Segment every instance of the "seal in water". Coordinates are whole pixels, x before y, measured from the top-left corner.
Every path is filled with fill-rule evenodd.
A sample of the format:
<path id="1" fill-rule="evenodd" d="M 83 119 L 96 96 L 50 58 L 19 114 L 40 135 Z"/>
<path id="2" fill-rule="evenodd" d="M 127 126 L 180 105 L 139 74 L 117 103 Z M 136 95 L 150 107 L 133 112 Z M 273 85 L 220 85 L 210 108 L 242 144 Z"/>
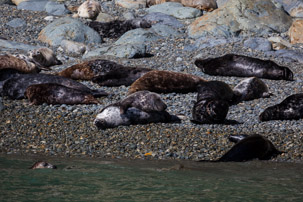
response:
<path id="1" fill-rule="evenodd" d="M 45 169 L 43 168 L 57 169 L 57 168 L 56 166 L 46 162 L 42 161 L 39 161 L 37 162 L 28 169 Z"/>
<path id="2" fill-rule="evenodd" d="M 108 22 L 104 22 L 92 21 L 88 23 L 88 26 L 95 30 L 96 31 L 100 34 L 101 38 L 118 38 L 122 36 L 125 33 L 130 30 L 138 28 L 151 28 L 151 23 L 146 20 L 142 18 L 134 18 L 136 19 L 126 20 L 127 21 L 116 20 Z"/>
<path id="3" fill-rule="evenodd" d="M 238 142 L 226 153 L 217 161 L 222 162 L 230 162 L 228 161 L 240 162 L 247 161 L 255 159 L 264 160 L 268 160 L 282 153 L 282 152 L 277 150 L 273 144 L 267 139 L 261 135 L 255 134 L 256 135 L 251 135 L 247 137 L 246 137 Z"/>
<path id="4" fill-rule="evenodd" d="M 44 103 L 51 104 L 71 104 L 69 105 L 76 104 L 99 104 L 99 102 L 92 94 L 75 89 L 70 88 L 59 84 L 49 83 L 45 83 L 43 84 L 39 84 L 31 85 L 26 89 L 25 96 L 29 99 L 30 103 L 30 104 L 34 104 L 39 105 Z"/>
<path id="5" fill-rule="evenodd" d="M 303 118 L 303 93 L 299 93 L 301 94 L 294 94 L 288 97 L 279 104 L 266 108 L 259 116 L 260 121 L 279 120 L 289 120 L 293 119 L 297 120 Z"/>
<path id="6" fill-rule="evenodd" d="M 113 128 L 121 125 L 125 125 L 142 124 L 164 122 L 164 123 L 175 122 L 180 122 L 180 120 L 177 116 L 171 115 L 166 111 L 166 105 L 161 99 L 159 95 L 145 91 L 141 91 L 127 97 L 123 100 L 119 102 L 110 105 L 102 109 L 100 113 L 95 117 L 94 124 L 100 129 Z"/>
<path id="7" fill-rule="evenodd" d="M 198 91 L 197 101 L 194 105 L 192 112 L 192 122 L 200 124 L 213 124 L 224 123 L 226 117 L 229 109 L 229 105 L 234 104 L 235 95 L 229 85 L 223 82 L 219 81 L 207 81 L 209 82 L 204 82 L 198 85 L 197 89 Z"/>
<path id="8" fill-rule="evenodd" d="M 16 77 L 9 79 L 4 83 L 3 88 L 3 94 L 7 96 L 12 99 L 20 99 L 24 98 L 24 94 L 27 88 L 31 85 L 36 84 L 49 83 L 53 83 L 60 84 L 67 87 L 75 89 L 92 94 L 95 97 L 107 96 L 108 94 L 105 92 L 101 90 L 93 90 L 82 84 L 76 81 L 64 77 L 47 74 L 23 74 Z"/>
<path id="9" fill-rule="evenodd" d="M 197 87 L 201 82 L 205 82 L 207 80 L 205 80 L 200 77 L 193 75 L 170 71 L 165 71 L 155 70 L 147 73 L 138 79 L 131 85 L 129 89 L 128 94 L 131 94 L 138 91 L 145 90 L 146 90 L 159 93 L 170 93 L 174 92 L 179 93 L 186 93 L 193 92 L 197 91 Z"/>
<path id="10" fill-rule="evenodd" d="M 138 91 L 126 97 L 126 98 L 119 102 L 120 107 L 122 111 L 120 112 L 123 113 L 124 113 L 126 109 L 131 108 L 129 107 L 134 107 L 143 111 L 148 112 L 156 111 L 160 112 L 165 110 L 167 107 L 167 106 L 162 100 L 160 95 L 159 94 L 147 91 Z"/>
<path id="11" fill-rule="evenodd" d="M 210 75 L 227 76 L 250 77 L 254 77 L 270 79 L 277 80 L 293 80 L 293 73 L 289 68 L 278 65 L 272 61 L 268 60 L 263 60 L 255 58 L 239 55 L 232 54 L 228 54 L 217 58 L 199 59 L 195 60 L 195 65 L 201 69 L 205 73 Z"/>
<path id="12" fill-rule="evenodd" d="M 255 77 L 251 77 L 243 80 L 237 85 L 233 88 L 233 91 L 237 98 L 238 102 L 251 100 L 261 98 L 266 98 L 270 97 L 271 93 L 270 94 L 267 86 L 262 80 Z"/>

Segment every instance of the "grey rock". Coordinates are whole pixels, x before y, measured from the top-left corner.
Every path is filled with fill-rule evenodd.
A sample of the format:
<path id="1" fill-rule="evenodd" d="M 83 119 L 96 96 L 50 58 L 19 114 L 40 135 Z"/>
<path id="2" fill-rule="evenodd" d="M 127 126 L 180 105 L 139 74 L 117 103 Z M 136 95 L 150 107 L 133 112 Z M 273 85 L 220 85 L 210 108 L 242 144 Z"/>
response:
<path id="1" fill-rule="evenodd" d="M 27 51 L 25 52 L 32 50 L 39 48 L 39 47 L 34 46 L 21 43 L 16 42 L 14 41 L 4 40 L 0 39 L 0 46 L 1 50 L 9 49 L 16 50 L 18 50 L 16 49 Z"/>
<path id="2" fill-rule="evenodd" d="M 45 8 L 44 8 L 47 13 L 54 15 L 65 15 L 69 13 L 71 12 L 67 9 L 66 8 L 64 4 L 56 3 L 58 2 L 49 1 L 45 6 Z"/>
<path id="3" fill-rule="evenodd" d="M 113 18 L 111 15 L 104 13 L 100 12 L 97 17 L 96 20 L 96 21 L 101 22 L 109 22 L 114 20 L 114 16 Z"/>
<path id="4" fill-rule="evenodd" d="M 124 16 L 125 20 L 131 20 L 135 18 L 134 14 L 131 12 L 125 12 L 127 13 L 123 13 L 123 18 Z"/>
<path id="5" fill-rule="evenodd" d="M 27 0 L 29 1 L 24 1 L 19 4 L 18 3 L 17 9 L 21 10 L 21 9 L 25 10 L 38 11 L 43 11 L 45 10 L 45 6 L 48 2 L 48 0 Z"/>
<path id="6" fill-rule="evenodd" d="M 196 19 L 188 28 L 188 35 L 193 38 L 198 38 L 202 36 L 212 35 L 214 36 L 229 37 L 241 35 L 251 35 L 252 32 L 258 36 L 267 35 L 271 33 L 279 33 L 286 32 L 291 25 L 292 21 L 291 17 L 286 14 L 284 10 L 278 8 L 269 0 L 229 0 L 223 7 Z"/>
<path id="7" fill-rule="evenodd" d="M 7 23 L 7 25 L 8 25 L 14 28 L 26 26 L 26 21 L 20 18 L 16 18 L 12 20 Z"/>
<path id="8" fill-rule="evenodd" d="M 7 4 L 12 4 L 12 1 L 10 0 L 0 0 L 0 5 Z"/>
<path id="9" fill-rule="evenodd" d="M 219 8 L 223 7 L 229 0 L 216 0 L 217 6 Z"/>
<path id="10" fill-rule="evenodd" d="M 213 47 L 230 43 L 236 42 L 242 40 L 241 38 L 223 38 L 205 37 L 201 37 L 196 40 L 195 44 L 191 45 L 189 45 L 185 46 L 184 50 L 187 51 L 201 50 L 205 48 L 209 48 Z"/>
<path id="11" fill-rule="evenodd" d="M 82 58 L 85 59 L 92 57 L 99 56 L 104 54 L 108 51 L 110 47 L 101 47 L 103 48 L 99 48 L 92 50 L 89 51 L 85 54 L 84 54 Z"/>
<path id="12" fill-rule="evenodd" d="M 102 41 L 100 36 L 96 31 L 85 25 L 81 22 L 78 20 L 68 17 L 64 17 L 66 18 L 61 18 L 56 20 L 50 24 L 45 27 L 39 34 L 39 35 L 38 39 L 43 42 L 47 43 L 52 46 L 58 46 L 61 44 L 62 40 L 69 40 L 79 42 L 86 44 L 93 43 L 99 43 Z"/>
<path id="13" fill-rule="evenodd" d="M 141 28 L 137 29 L 131 30 L 122 35 L 115 43 L 116 45 L 127 44 L 144 44 L 157 40 L 161 38 L 161 36 L 157 35 L 153 30 L 149 29 L 144 29 Z"/>
<path id="14" fill-rule="evenodd" d="M 295 17 L 303 17 L 303 1 L 301 0 L 274 0 L 276 1 L 282 5 L 284 9 L 290 16 Z"/>
<path id="15" fill-rule="evenodd" d="M 181 35 L 181 33 L 177 30 L 170 26 L 169 26 L 162 24 L 157 24 L 152 26 L 152 30 L 154 30 L 154 32 L 161 36 L 166 37 L 176 37 Z"/>
<path id="16" fill-rule="evenodd" d="M 77 42 L 66 40 L 62 40 L 61 44 L 61 48 L 62 47 L 64 51 L 71 53 L 80 54 L 84 54 L 85 50 L 86 52 L 86 48 L 85 44 Z"/>
<path id="17" fill-rule="evenodd" d="M 143 19 L 147 20 L 148 22 L 152 22 L 154 23 L 168 25 L 176 28 L 180 28 L 184 26 L 181 22 L 174 17 L 173 16 L 158 12 L 152 12 L 154 13 L 150 13 L 144 16 Z"/>
<path id="18" fill-rule="evenodd" d="M 272 46 L 271 42 L 264 38 L 250 38 L 244 41 L 244 46 L 250 48 L 254 50 L 264 51 L 264 52 L 272 50 Z"/>
<path id="19" fill-rule="evenodd" d="M 275 57 L 283 58 L 284 61 L 289 62 L 296 62 L 303 63 L 303 53 L 294 50 L 290 50 L 282 49 L 281 50 L 275 51 L 269 51 L 264 53 L 267 55 L 273 55 Z"/>
<path id="20" fill-rule="evenodd" d="M 179 19 L 189 19 L 198 17 L 202 15 L 202 11 L 201 10 L 189 7 L 184 7 L 181 3 L 171 2 L 167 2 L 165 3 L 164 3 L 152 6 L 149 8 L 145 10 L 149 13 L 151 13 L 158 12 L 173 16 Z"/>

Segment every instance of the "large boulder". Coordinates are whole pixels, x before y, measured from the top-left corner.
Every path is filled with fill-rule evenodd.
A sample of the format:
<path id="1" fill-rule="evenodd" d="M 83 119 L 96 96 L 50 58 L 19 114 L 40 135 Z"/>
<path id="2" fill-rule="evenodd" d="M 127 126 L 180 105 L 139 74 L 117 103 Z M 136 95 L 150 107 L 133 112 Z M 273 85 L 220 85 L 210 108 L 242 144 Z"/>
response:
<path id="1" fill-rule="evenodd" d="M 286 32 L 289 28 L 292 22 L 291 17 L 287 15 L 283 9 L 277 7 L 273 4 L 271 0 L 230 0 L 222 7 L 197 19 L 189 26 L 188 31 L 188 35 L 192 38 L 196 38 L 208 35 L 218 36 L 225 37 L 230 37 L 237 36 L 240 34 L 245 34 L 250 35 L 250 32 L 261 36 L 265 34 Z"/>
<path id="2" fill-rule="evenodd" d="M 38 40 L 39 38 L 39 40 L 52 46 L 58 46 L 61 44 L 62 40 L 67 40 L 84 43 L 84 44 L 95 43 L 101 43 L 101 40 L 102 41 L 100 36 L 96 31 L 89 27 L 84 24 L 78 20 L 68 17 L 64 17 L 66 18 L 62 18 L 58 19 L 45 27 L 39 34 Z"/>
<path id="3" fill-rule="evenodd" d="M 303 1 L 301 0 L 275 0 L 278 2 L 282 5 L 284 9 L 290 16 L 295 17 L 303 17 Z"/>
<path id="4" fill-rule="evenodd" d="M 119 6 L 130 9 L 132 9 L 145 8 L 146 6 L 146 0 L 116 0 L 116 4 Z"/>

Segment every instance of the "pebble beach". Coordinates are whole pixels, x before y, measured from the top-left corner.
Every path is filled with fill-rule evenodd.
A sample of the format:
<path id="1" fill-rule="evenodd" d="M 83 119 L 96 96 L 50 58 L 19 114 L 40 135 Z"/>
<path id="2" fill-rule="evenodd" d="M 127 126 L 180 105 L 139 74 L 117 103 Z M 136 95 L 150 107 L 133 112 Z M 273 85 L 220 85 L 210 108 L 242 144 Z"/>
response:
<path id="1" fill-rule="evenodd" d="M 184 116 L 181 123 L 157 123 L 142 125 L 121 126 L 105 130 L 98 130 L 93 121 L 100 110 L 106 106 L 125 98 L 129 87 L 124 86 L 116 87 L 102 87 L 90 81 L 80 81 L 91 88 L 104 90 L 110 94 L 106 97 L 98 98 L 101 104 L 83 105 L 30 105 L 28 100 L 12 100 L 7 97 L 0 97 L 0 152 L 4 154 L 15 154 L 28 155 L 35 154 L 45 156 L 134 159 L 172 160 L 181 159 L 196 161 L 201 160 L 217 160 L 234 145 L 228 139 L 228 135 L 248 134 L 260 134 L 269 139 L 283 153 L 270 161 L 303 162 L 303 131 L 302 120 L 290 120 L 261 122 L 258 117 L 267 107 L 280 103 L 288 96 L 297 93 L 302 93 L 303 75 L 303 50 L 299 43 L 280 51 L 262 47 L 266 44 L 254 42 L 253 47 L 249 40 L 257 38 L 267 40 L 271 37 L 279 37 L 286 41 L 290 40 L 287 32 L 255 33 L 244 30 L 240 35 L 227 38 L 220 36 L 203 36 L 196 38 L 190 37 L 188 33 L 188 27 L 201 16 L 177 20 L 184 25 L 174 29 L 178 34 L 167 34 L 145 44 L 146 57 L 134 58 L 118 57 L 113 54 L 87 55 L 98 48 L 108 47 L 114 44 L 118 39 L 103 39 L 102 43 L 94 43 L 86 44 L 86 51 L 84 55 L 77 52 L 68 52 L 63 46 L 52 46 L 37 39 L 41 30 L 51 23 L 46 17 L 53 16 L 54 20 L 66 17 L 73 14 L 52 15 L 44 11 L 34 11 L 18 9 L 13 3 L 5 3 L 0 6 L 0 36 L 5 39 L 0 41 L 0 54 L 26 53 L 26 48 L 15 48 L 4 44 L 4 40 L 28 46 L 38 47 L 43 46 L 51 48 L 64 64 L 53 66 L 51 71 L 43 72 L 53 74 L 80 62 L 93 59 L 107 59 L 126 66 L 134 66 L 187 73 L 199 76 L 207 80 L 217 80 L 227 82 L 232 88 L 245 78 L 233 77 L 211 76 L 203 73 L 194 63 L 196 58 L 203 58 L 216 57 L 231 53 L 244 55 L 266 60 L 271 60 L 280 65 L 290 68 L 294 74 L 294 81 L 261 79 L 266 83 L 272 95 L 268 98 L 263 98 L 242 102 L 229 108 L 227 120 L 236 121 L 238 124 L 196 124 L 191 122 L 191 111 L 198 93 L 180 94 L 176 93 L 160 94 L 163 100 L 168 106 L 167 111 L 171 114 Z M 114 1 L 105 1 L 100 1 L 103 12 L 115 19 L 123 20 L 133 17 L 143 17 L 148 14 L 147 8 L 123 8 Z M 61 4 L 65 3 L 66 7 L 80 5 L 83 1 L 76 1 L 57 1 Z M 22 19 L 23 25 L 16 27 L 8 24 L 15 19 Z M 202 16 L 211 14 L 217 10 L 210 12 L 203 12 Z M 88 19 L 77 19 L 85 24 Z M 294 21 L 295 17 L 290 20 Z"/>

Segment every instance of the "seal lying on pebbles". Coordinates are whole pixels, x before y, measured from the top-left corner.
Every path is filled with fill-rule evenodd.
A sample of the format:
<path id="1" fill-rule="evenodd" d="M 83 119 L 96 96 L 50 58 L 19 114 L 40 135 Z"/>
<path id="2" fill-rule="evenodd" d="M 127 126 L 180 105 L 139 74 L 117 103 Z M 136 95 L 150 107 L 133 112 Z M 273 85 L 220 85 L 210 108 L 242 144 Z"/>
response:
<path id="1" fill-rule="evenodd" d="M 217 161 L 222 162 L 226 162 L 231 161 L 240 162 L 247 161 L 255 159 L 264 160 L 268 160 L 282 153 L 282 152 L 277 150 L 273 144 L 267 139 L 261 135 L 255 134 L 256 135 L 251 135 L 247 137 L 246 137 L 238 142 L 226 153 Z"/>
<path id="2" fill-rule="evenodd" d="M 237 100 L 238 102 L 251 100 L 261 98 L 266 98 L 270 97 L 271 93 L 270 94 L 267 85 L 261 80 L 255 77 L 251 77 L 243 80 L 233 88 L 233 91 L 237 98 Z"/>
<path id="3" fill-rule="evenodd" d="M 195 65 L 201 69 L 205 73 L 210 75 L 227 76 L 252 77 L 264 78 L 268 79 L 281 80 L 293 80 L 293 73 L 289 68 L 277 65 L 277 64 L 269 60 L 263 60 L 255 58 L 239 55 L 232 54 L 228 54 L 217 58 L 199 59 L 195 60 Z"/>
<path id="4" fill-rule="evenodd" d="M 42 161 L 39 161 L 37 162 L 28 169 L 45 169 L 43 168 L 57 169 L 57 168 L 56 166 L 46 162 Z"/>
<path id="5" fill-rule="evenodd" d="M 91 0 L 87 0 L 80 5 L 77 10 L 77 14 L 74 14 L 73 17 L 79 17 L 91 19 L 95 19 L 101 11 L 101 6 L 99 2 Z"/>
<path id="6" fill-rule="evenodd" d="M 202 10 L 211 11 L 217 8 L 217 5 L 215 0 L 147 0 L 147 6 L 153 6 L 151 5 L 161 4 L 167 2 L 175 2 L 180 3 L 185 6 L 187 7 L 191 7 L 196 8 Z"/>
<path id="7" fill-rule="evenodd" d="M 303 118 L 303 93 L 299 93 L 301 94 L 294 94 L 288 97 L 279 104 L 266 108 L 259 116 L 260 121 L 279 120 L 289 120 L 293 119 L 297 120 Z"/>
<path id="8" fill-rule="evenodd" d="M 27 73 L 36 73 L 40 71 L 40 70 L 35 64 L 30 61 L 26 59 L 26 56 L 22 57 L 22 56 L 17 57 L 12 55 L 0 55 L 0 69 L 15 69 L 22 72 Z M 20 58 L 21 57 L 23 58 Z"/>
<path id="9" fill-rule="evenodd" d="M 192 112 L 192 122 L 202 124 L 206 124 L 223 123 L 227 115 L 229 108 L 229 104 L 233 103 L 234 95 L 232 90 L 226 83 L 219 81 L 211 81 L 202 83 L 197 87 L 198 91 L 197 101 L 194 105 Z"/>
<path id="10" fill-rule="evenodd" d="M 99 104 L 99 102 L 92 94 L 75 89 L 70 88 L 62 85 L 50 83 L 47 83 L 43 84 L 39 84 L 31 85 L 27 88 L 25 92 L 25 97 L 29 98 L 30 104 L 34 104 L 39 105 L 44 103 L 51 104 L 71 104 L 69 105 L 76 104 Z"/>
<path id="11" fill-rule="evenodd" d="M 0 96 L 2 96 L 3 86 L 6 81 L 11 78 L 16 77 L 21 74 L 24 74 L 24 72 L 19 71 L 15 69 L 0 69 Z"/>
<path id="12" fill-rule="evenodd" d="M 136 80 L 142 76 L 146 73 L 153 70 L 152 69 L 146 68 L 134 67 L 124 66 L 108 60 L 96 59 L 98 60 L 94 60 L 88 61 L 71 66 L 58 73 L 58 75 L 73 79 L 87 80 L 91 80 L 96 83 L 97 83 L 101 86 L 119 86 L 123 85 L 128 86 L 132 84 Z"/>
<path id="13" fill-rule="evenodd" d="M 151 23 L 144 19 L 140 18 L 135 18 L 137 19 L 125 20 L 127 21 L 116 20 L 108 22 L 103 22 L 93 21 L 88 23 L 89 28 L 90 27 L 99 33 L 102 38 L 118 38 L 124 34 L 126 32 L 133 29 L 140 28 L 151 28 Z"/>
<path id="14" fill-rule="evenodd" d="M 42 48 L 37 49 L 30 51 L 29 52 L 29 57 L 30 61 L 34 63 L 40 67 L 48 67 L 56 65 L 60 65 L 63 63 L 59 60 L 58 60 L 56 56 L 52 50 L 48 48 L 44 47 Z"/>
<path id="15" fill-rule="evenodd" d="M 165 71 L 155 70 L 147 73 L 138 79 L 131 85 L 129 89 L 128 94 L 131 94 L 138 91 L 145 90 L 146 90 L 159 93 L 170 93 L 174 92 L 179 93 L 186 93 L 193 92 L 197 91 L 197 86 L 202 82 L 203 82 L 207 81 L 200 77 L 194 75 L 176 72 L 170 71 Z"/>
<path id="16" fill-rule="evenodd" d="M 64 77 L 47 74 L 22 74 L 24 75 L 19 75 L 16 77 L 9 79 L 4 83 L 3 88 L 3 94 L 7 96 L 12 99 L 20 99 L 24 98 L 24 94 L 27 88 L 31 85 L 36 84 L 49 83 L 53 83 L 60 84 L 67 87 L 79 90 L 85 92 L 90 93 L 95 97 L 99 97 L 108 95 L 107 93 L 101 90 L 93 90 L 82 84 L 76 81 Z"/>
<path id="17" fill-rule="evenodd" d="M 113 128 L 122 125 L 126 125 L 154 123 L 162 122 L 166 123 L 173 122 L 180 122 L 180 120 L 177 116 L 171 115 L 166 111 L 165 112 L 166 106 L 164 102 L 159 98 L 159 95 L 145 91 L 141 91 L 127 97 L 123 100 L 119 102 L 110 105 L 102 109 L 100 113 L 95 117 L 94 124 L 100 129 Z"/>

